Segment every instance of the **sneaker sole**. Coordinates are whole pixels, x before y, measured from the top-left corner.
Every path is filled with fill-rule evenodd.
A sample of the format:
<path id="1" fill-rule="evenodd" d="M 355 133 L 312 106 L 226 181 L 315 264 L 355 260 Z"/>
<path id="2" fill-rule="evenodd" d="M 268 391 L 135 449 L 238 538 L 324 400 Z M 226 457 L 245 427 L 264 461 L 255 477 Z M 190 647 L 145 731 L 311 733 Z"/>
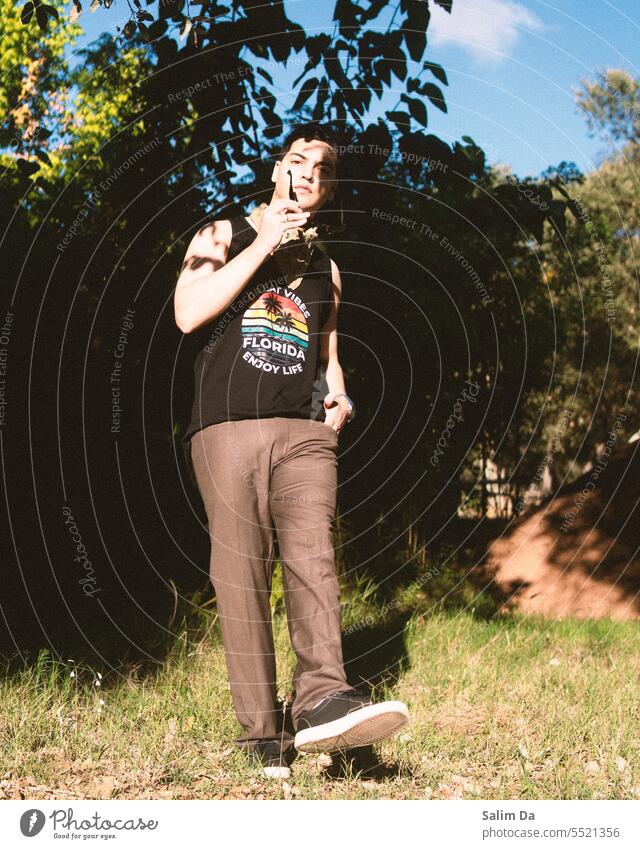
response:
<path id="1" fill-rule="evenodd" d="M 296 733 L 294 743 L 296 749 L 302 752 L 318 753 L 335 751 L 369 745 L 392 736 L 409 721 L 408 707 L 401 701 L 390 701 L 384 703 L 369 705 L 331 722 L 315 727 L 302 730 Z"/>

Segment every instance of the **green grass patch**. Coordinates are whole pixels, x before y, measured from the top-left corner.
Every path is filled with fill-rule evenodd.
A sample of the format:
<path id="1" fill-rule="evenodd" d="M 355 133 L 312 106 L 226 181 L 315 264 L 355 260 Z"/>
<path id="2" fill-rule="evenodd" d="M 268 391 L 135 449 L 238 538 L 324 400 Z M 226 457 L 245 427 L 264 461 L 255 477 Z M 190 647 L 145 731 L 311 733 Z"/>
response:
<path id="1" fill-rule="evenodd" d="M 397 624 L 407 657 L 401 673 L 380 678 L 374 695 L 403 699 L 409 706 L 413 721 L 397 738 L 341 758 L 298 757 L 288 783 L 266 782 L 232 745 L 240 730 L 233 713 L 223 652 L 214 616 L 183 630 L 164 663 L 155 667 L 128 664 L 111 671 L 53 657 L 44 650 L 32 663 L 10 670 L 0 684 L 0 793 L 5 798 L 475 798 L 490 799 L 639 798 L 640 790 L 637 683 L 640 660 L 640 631 L 636 623 L 570 620 L 556 622 L 516 615 L 482 618 L 470 612 L 418 612 L 402 619 L 400 603 L 384 615 L 387 629 Z M 291 678 L 294 662 L 284 618 L 276 600 L 274 604 L 279 670 L 283 683 Z M 345 629 L 377 610 L 374 589 L 361 586 L 356 603 L 345 606 Z M 374 657 L 381 670 L 386 664 L 384 645 Z"/>

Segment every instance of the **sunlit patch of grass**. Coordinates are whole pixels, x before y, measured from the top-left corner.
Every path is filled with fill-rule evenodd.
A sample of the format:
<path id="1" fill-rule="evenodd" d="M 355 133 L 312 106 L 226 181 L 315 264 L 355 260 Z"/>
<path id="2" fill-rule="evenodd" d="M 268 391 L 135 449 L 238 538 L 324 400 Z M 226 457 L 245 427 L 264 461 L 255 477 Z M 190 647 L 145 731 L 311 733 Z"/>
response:
<path id="1" fill-rule="evenodd" d="M 409 705 L 413 721 L 394 738 L 378 745 L 368 754 L 342 758 L 297 757 L 288 783 L 267 782 L 232 742 L 242 732 L 235 720 L 217 622 L 208 619 L 194 632 L 182 631 L 162 667 L 149 673 L 131 664 L 111 673 L 68 659 L 60 662 L 44 651 L 31 664 L 7 674 L 0 684 L 0 794 L 5 798 L 358 798 L 637 798 L 640 794 L 637 688 L 640 638 L 636 623 L 574 620 L 555 622 L 518 615 L 480 619 L 468 613 L 415 614 L 403 628 L 409 664 L 398 680 L 389 679 L 377 685 L 375 698 L 400 698 Z M 290 697 L 294 661 L 282 609 L 274 615 L 281 695 Z M 375 585 L 364 585 L 345 626 L 374 611 Z"/>

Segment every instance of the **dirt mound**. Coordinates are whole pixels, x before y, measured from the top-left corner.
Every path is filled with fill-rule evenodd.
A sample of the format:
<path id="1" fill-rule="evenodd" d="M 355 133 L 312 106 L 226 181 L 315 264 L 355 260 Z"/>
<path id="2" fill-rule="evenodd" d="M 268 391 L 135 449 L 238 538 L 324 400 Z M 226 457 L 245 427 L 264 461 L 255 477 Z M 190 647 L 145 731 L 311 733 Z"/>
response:
<path id="1" fill-rule="evenodd" d="M 501 537 L 492 542 L 486 556 L 486 565 L 495 570 L 495 580 L 510 597 L 506 606 L 552 618 L 609 616 L 614 619 L 639 620 L 640 614 L 640 441 L 623 445 L 607 459 L 603 459 L 572 484 L 564 486 L 534 509 L 518 517 Z"/>

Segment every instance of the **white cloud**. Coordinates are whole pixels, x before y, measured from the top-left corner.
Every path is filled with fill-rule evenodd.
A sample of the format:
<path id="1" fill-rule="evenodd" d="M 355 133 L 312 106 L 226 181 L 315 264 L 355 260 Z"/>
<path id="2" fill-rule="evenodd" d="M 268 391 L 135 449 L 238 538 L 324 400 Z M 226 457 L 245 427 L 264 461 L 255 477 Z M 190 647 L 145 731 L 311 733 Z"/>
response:
<path id="1" fill-rule="evenodd" d="M 431 3 L 432 15 L 428 31 L 430 45 L 454 45 L 470 53 L 482 62 L 497 63 L 509 55 L 521 37 L 529 30 L 544 30 L 544 23 L 523 5 L 512 0 L 454 0 L 451 15 L 441 8 Z"/>

